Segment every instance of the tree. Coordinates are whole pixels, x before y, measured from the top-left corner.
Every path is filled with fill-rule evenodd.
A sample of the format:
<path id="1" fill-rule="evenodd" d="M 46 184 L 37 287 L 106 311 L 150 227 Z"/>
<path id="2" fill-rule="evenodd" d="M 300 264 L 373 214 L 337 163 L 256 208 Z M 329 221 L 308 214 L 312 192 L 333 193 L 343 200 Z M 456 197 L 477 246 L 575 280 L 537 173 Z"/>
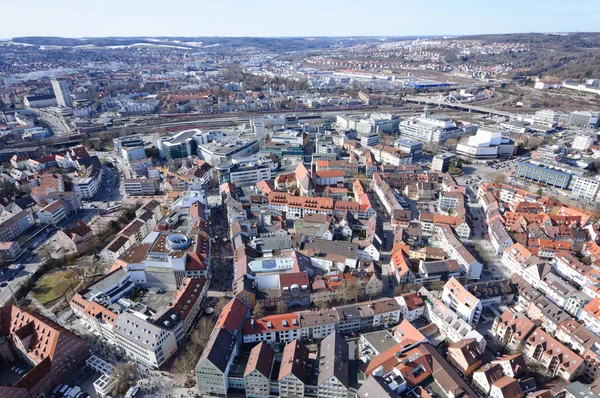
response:
<path id="1" fill-rule="evenodd" d="M 116 367 L 112 374 L 114 381 L 111 391 L 113 395 L 119 396 L 123 396 L 131 386 L 133 386 L 136 378 L 138 374 L 138 371 L 135 365 L 130 363 L 118 363 Z"/>
<path id="2" fill-rule="evenodd" d="M 354 281 L 350 281 L 347 279 L 345 279 L 342 284 L 338 291 L 338 297 L 340 301 L 347 303 L 353 301 L 357 301 L 358 297 L 359 289 L 358 284 Z"/>
<path id="3" fill-rule="evenodd" d="M 490 181 L 494 182 L 495 183 L 506 183 L 506 175 L 502 173 L 491 173 L 489 177 Z"/>
<path id="4" fill-rule="evenodd" d="M 458 143 L 458 140 L 452 138 L 445 141 L 445 146 L 452 147 L 456 147 Z"/>
<path id="5" fill-rule="evenodd" d="M 205 346 L 209 339 L 211 334 L 214 327 L 215 322 L 211 319 L 207 317 L 202 317 L 194 329 L 191 335 L 191 341 L 202 348 Z"/>
<path id="6" fill-rule="evenodd" d="M 538 188 L 536 192 L 536 193 L 538 196 L 542 196 L 543 192 L 542 188 Z"/>
<path id="7" fill-rule="evenodd" d="M 283 314 L 288 312 L 288 307 L 287 303 L 283 300 L 280 300 L 278 303 L 276 310 L 278 314 Z"/>
<path id="8" fill-rule="evenodd" d="M 257 318 L 261 318 L 264 316 L 265 312 L 262 306 L 258 303 L 254 306 L 253 311 L 253 316 Z"/>
<path id="9" fill-rule="evenodd" d="M 443 290 L 445 283 L 444 281 L 433 281 L 435 282 L 431 282 L 429 285 L 430 290 L 439 291 L 439 290 Z"/>
<path id="10" fill-rule="evenodd" d="M 394 295 L 397 296 L 401 295 L 406 293 L 415 292 L 418 290 L 418 286 L 413 283 L 407 283 L 403 285 L 398 285 L 394 290 Z"/>
<path id="11" fill-rule="evenodd" d="M 228 304 L 229 300 L 228 301 L 225 297 L 221 297 L 216 304 L 215 303 L 214 310 L 215 314 L 220 314 L 224 309 L 227 304 Z"/>
<path id="12" fill-rule="evenodd" d="M 313 297 L 313 304 L 319 309 L 323 309 L 328 308 L 330 304 L 330 300 L 326 294 L 318 294 Z"/>

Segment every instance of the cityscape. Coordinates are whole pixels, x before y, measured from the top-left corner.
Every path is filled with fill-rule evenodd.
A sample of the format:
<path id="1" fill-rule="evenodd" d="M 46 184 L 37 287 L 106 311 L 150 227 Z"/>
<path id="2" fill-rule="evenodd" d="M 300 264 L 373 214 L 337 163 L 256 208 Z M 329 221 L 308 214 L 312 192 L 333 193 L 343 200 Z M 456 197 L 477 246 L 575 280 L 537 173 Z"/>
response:
<path id="1" fill-rule="evenodd" d="M 599 398 L 600 389 L 600 33 L 566 32 L 408 36 L 228 37 L 212 36 L 117 36 L 95 37 L 21 36 L 0 40 L 0 398 L 219 397 Z"/>

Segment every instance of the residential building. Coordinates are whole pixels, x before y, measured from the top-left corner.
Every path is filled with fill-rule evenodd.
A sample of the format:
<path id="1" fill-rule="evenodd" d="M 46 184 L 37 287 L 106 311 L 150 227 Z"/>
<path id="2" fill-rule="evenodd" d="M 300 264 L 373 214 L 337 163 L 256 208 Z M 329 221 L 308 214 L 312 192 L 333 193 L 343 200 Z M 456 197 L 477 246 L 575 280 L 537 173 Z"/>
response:
<path id="1" fill-rule="evenodd" d="M 49 204 L 37 212 L 38 218 L 42 224 L 51 224 L 55 226 L 63 221 L 71 214 L 70 207 L 67 201 L 61 199 L 55 202 Z"/>
<path id="2" fill-rule="evenodd" d="M 584 361 L 582 358 L 538 327 L 535 329 L 527 340 L 522 353 L 529 359 L 536 360 L 543 366 L 549 377 L 558 376 L 570 382 L 583 373 L 584 369 Z"/>
<path id="3" fill-rule="evenodd" d="M 483 361 L 483 352 L 475 339 L 471 338 L 472 339 L 464 339 L 452 344 L 447 347 L 447 357 L 449 362 L 464 376 L 470 376 L 474 371 L 480 367 Z"/>
<path id="4" fill-rule="evenodd" d="M 245 383 L 246 397 L 251 398 L 268 398 L 271 396 L 270 391 L 270 379 L 274 364 L 274 352 L 265 342 L 261 342 L 252 349 L 250 353 L 244 374 Z"/>
<path id="5" fill-rule="evenodd" d="M 528 336 L 532 333 L 535 328 L 541 324 L 540 320 L 533 321 L 528 318 L 522 313 L 514 313 L 509 310 L 505 310 L 500 317 L 495 317 L 491 332 L 492 334 L 500 344 L 505 345 L 509 350 L 518 351 L 523 345 Z"/>
<path id="6" fill-rule="evenodd" d="M 6 242 L 15 240 L 24 232 L 36 223 L 30 211 L 26 209 L 21 211 L 16 214 L 12 215 L 11 217 L 0 222 L 0 242 Z"/>
<path id="7" fill-rule="evenodd" d="M 309 353 L 308 348 L 298 340 L 296 339 L 287 344 L 284 349 L 282 355 L 278 378 L 279 388 L 279 395 L 283 397 L 298 398 L 305 396 L 305 387 L 307 380 Z"/>
<path id="8" fill-rule="evenodd" d="M 442 297 L 442 301 L 459 315 L 463 319 L 472 325 L 478 323 L 483 309 L 482 302 L 467 290 L 456 278 L 452 277 L 444 286 Z"/>
<path id="9" fill-rule="evenodd" d="M 342 336 L 338 332 L 334 332 L 321 341 L 319 352 L 319 366 L 317 398 L 338 397 L 344 398 L 349 396 L 350 379 L 349 374 L 349 359 L 348 344 Z"/>
<path id="10" fill-rule="evenodd" d="M 74 224 L 66 228 L 56 231 L 56 240 L 59 246 L 69 252 L 73 252 L 79 254 L 84 253 L 98 245 L 99 241 L 98 239 L 89 226 L 84 222 L 78 219 Z"/>
<path id="11" fill-rule="evenodd" d="M 0 242 L 0 262 L 4 262 L 4 263 L 13 261 L 15 259 L 22 253 L 22 249 L 17 241 L 10 241 L 6 242 Z"/>

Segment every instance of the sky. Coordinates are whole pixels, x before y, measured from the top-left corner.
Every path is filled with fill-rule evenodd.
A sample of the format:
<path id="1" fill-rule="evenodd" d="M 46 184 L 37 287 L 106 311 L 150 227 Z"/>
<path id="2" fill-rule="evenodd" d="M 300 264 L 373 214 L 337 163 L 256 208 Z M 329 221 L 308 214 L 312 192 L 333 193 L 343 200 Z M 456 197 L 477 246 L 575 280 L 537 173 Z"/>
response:
<path id="1" fill-rule="evenodd" d="M 30 0 L 24 1 L 2 0 L 0 11 L 3 17 L 0 23 L 0 38 L 23 36 L 95 37 L 108 36 L 248 36 L 255 37 L 326 36 L 395 36 L 462 35 L 493 33 L 599 31 L 600 0 L 437 0 L 418 1 L 394 0 L 247 0 L 159 0 Z"/>

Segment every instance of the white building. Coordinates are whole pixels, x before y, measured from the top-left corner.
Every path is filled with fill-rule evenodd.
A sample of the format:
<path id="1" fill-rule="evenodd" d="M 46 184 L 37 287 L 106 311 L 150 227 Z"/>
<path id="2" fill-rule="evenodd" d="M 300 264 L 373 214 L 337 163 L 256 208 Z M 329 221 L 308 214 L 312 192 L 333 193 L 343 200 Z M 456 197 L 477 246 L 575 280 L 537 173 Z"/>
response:
<path id="1" fill-rule="evenodd" d="M 597 200 L 597 195 L 600 189 L 600 181 L 596 178 L 591 178 L 580 176 L 573 175 L 572 180 L 572 199 L 582 199 L 588 201 Z"/>
<path id="2" fill-rule="evenodd" d="M 55 226 L 67 218 L 71 214 L 69 205 L 67 201 L 61 199 L 49 204 L 37 212 L 38 218 L 42 224 L 51 224 Z"/>
<path id="3" fill-rule="evenodd" d="M 56 99 L 58 106 L 63 107 L 67 107 L 69 108 L 73 106 L 70 90 L 68 84 L 65 80 L 60 79 L 52 78 L 51 83 Z"/>
<path id="4" fill-rule="evenodd" d="M 157 193 L 158 187 L 158 183 L 155 179 L 149 178 L 139 178 L 135 179 L 124 179 L 124 186 L 126 194 L 135 196 L 138 195 L 153 195 Z"/>
<path id="5" fill-rule="evenodd" d="M 459 143 L 456 148 L 457 154 L 475 158 L 484 158 L 509 157 L 513 155 L 515 150 L 514 144 L 508 139 L 503 137 L 503 133 L 502 131 L 486 127 L 478 128 L 476 135 L 469 137 L 467 143 Z"/>
<path id="6" fill-rule="evenodd" d="M 478 323 L 483 309 L 481 301 L 472 294 L 457 280 L 453 277 L 445 284 L 442 295 L 442 301 L 449 307 L 456 312 L 457 315 L 472 325 Z"/>
<path id="7" fill-rule="evenodd" d="M 572 148 L 581 151 L 587 151 L 592 146 L 594 142 L 594 138 L 592 136 L 584 135 L 577 135 L 574 139 L 571 145 Z"/>
<path id="8" fill-rule="evenodd" d="M 93 177 L 84 177 L 82 178 L 78 178 L 73 181 L 73 189 L 74 191 L 80 199 L 86 199 L 93 198 L 98 191 L 98 184 Z"/>

